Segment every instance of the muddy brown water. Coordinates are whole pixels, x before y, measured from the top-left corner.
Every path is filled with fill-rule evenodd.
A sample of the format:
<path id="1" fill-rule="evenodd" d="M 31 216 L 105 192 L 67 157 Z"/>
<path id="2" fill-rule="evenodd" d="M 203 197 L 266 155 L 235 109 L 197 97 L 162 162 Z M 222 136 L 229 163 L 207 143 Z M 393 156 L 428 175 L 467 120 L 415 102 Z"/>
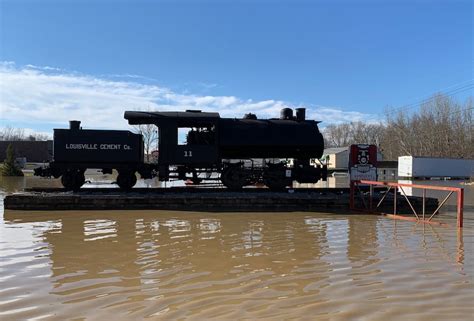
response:
<path id="1" fill-rule="evenodd" d="M 229 320 L 471 320 L 474 313 L 474 253 L 473 249 L 474 213 L 471 206 L 467 206 L 464 230 L 460 234 L 455 227 L 444 227 L 391 220 L 380 216 L 318 213 L 225 213 L 146 211 L 100 211 L 34 212 L 4 211 L 0 203 L 2 214 L 0 220 L 0 320 L 67 320 L 130 320 L 137 319 L 168 320 Z M 24 188 L 26 183 L 17 179 L 16 183 L 2 181 L 3 193 Z M 454 224 L 456 215 L 446 211 L 439 220 Z M 471 196 L 473 186 L 465 186 Z M 470 195 L 466 203 L 473 204 Z"/>

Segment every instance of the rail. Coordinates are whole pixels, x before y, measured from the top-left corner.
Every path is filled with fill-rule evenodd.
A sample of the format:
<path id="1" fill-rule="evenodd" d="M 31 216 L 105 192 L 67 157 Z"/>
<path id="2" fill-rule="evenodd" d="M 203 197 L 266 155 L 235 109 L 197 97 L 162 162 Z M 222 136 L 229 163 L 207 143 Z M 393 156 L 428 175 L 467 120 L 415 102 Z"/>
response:
<path id="1" fill-rule="evenodd" d="M 365 209 L 372 212 L 377 210 L 382 204 L 393 188 L 393 214 L 382 213 L 385 214 L 390 215 L 394 218 L 401 219 L 414 219 L 409 217 L 398 215 L 397 210 L 397 190 L 399 189 L 414 215 L 416 221 L 420 221 L 426 223 L 432 223 L 432 219 L 439 213 L 439 211 L 452 195 L 453 193 L 457 193 L 457 228 L 463 228 L 463 215 L 464 193 L 463 188 L 456 187 L 438 186 L 426 185 L 410 184 L 390 182 L 371 181 L 365 180 L 361 180 L 357 181 L 351 181 L 350 188 L 350 206 L 351 210 L 362 210 L 355 207 L 355 202 L 356 190 L 357 190 Z M 449 192 L 443 200 L 432 213 L 428 214 L 426 211 L 426 191 L 428 190 L 446 191 Z M 421 189 L 422 191 L 422 209 L 421 213 L 418 213 L 410 200 L 405 193 L 404 187 L 408 188 Z M 374 186 L 378 186 L 387 187 L 387 189 L 374 208 Z M 369 185 L 369 197 L 368 202 L 360 189 L 359 185 Z"/>

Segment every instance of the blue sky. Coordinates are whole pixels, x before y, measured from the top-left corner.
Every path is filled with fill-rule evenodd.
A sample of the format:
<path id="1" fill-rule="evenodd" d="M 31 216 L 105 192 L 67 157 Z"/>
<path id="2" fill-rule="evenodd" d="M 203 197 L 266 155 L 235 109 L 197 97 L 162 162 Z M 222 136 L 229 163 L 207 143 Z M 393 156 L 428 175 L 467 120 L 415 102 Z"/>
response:
<path id="1" fill-rule="evenodd" d="M 12 1 L 0 0 L 0 59 L 3 65 L 0 77 L 1 92 L 2 124 L 46 130 L 70 117 L 93 117 L 95 93 L 101 98 L 106 95 L 121 106 L 107 108 L 108 100 L 99 100 L 97 109 L 104 109 L 104 117 L 96 117 L 90 125 L 107 127 L 124 126 L 121 117 L 123 110 L 140 108 L 167 109 L 198 106 L 238 116 L 249 108 L 261 108 L 264 116 L 283 105 L 307 106 L 313 111 L 312 116 L 326 121 L 344 121 L 374 117 L 383 111 L 385 106 L 400 106 L 418 101 L 437 91 L 449 90 L 454 85 L 473 81 L 473 10 L 471 1 L 169 1 Z M 111 114 L 120 116 L 105 124 L 101 123 Z M 454 97 L 462 99 L 473 92 L 464 92 Z M 128 101 L 124 96 L 130 97 L 130 86 L 136 99 Z M 98 87 L 89 85 L 95 82 L 101 83 Z M 31 115 L 31 120 L 24 120 L 27 114 Z M 18 110 L 17 116 L 10 115 Z"/>

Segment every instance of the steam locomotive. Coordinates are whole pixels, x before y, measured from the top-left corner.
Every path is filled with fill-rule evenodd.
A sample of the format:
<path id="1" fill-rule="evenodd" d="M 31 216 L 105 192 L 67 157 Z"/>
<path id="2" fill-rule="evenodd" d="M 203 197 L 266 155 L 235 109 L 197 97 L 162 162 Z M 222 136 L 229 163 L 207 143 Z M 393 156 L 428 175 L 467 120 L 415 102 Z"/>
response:
<path id="1" fill-rule="evenodd" d="M 218 113 L 195 110 L 188 110 L 184 112 L 160 112 L 126 111 L 124 117 L 130 125 L 152 124 L 158 128 L 158 158 L 156 163 L 144 163 L 144 148 L 142 135 L 126 131 L 81 129 L 79 121 L 70 121 L 70 129 L 54 129 L 53 160 L 48 166 L 35 169 L 35 175 L 60 178 L 66 190 L 78 190 L 85 182 L 84 171 L 91 168 L 99 169 L 105 174 L 111 173 L 114 168 L 118 172 L 117 183 L 122 190 L 130 190 L 136 183 L 138 174 L 143 178 L 152 178 L 158 176 L 160 181 L 181 180 L 190 180 L 197 185 L 204 180 L 216 179 L 229 189 L 236 190 L 248 185 L 263 183 L 272 190 L 282 190 L 296 181 L 303 183 L 314 183 L 321 179 L 326 181 L 327 167 L 310 163 L 312 159 L 318 159 L 323 155 L 324 143 L 323 138 L 318 128 L 318 121 L 306 120 L 304 108 L 297 108 L 295 116 L 291 108 L 283 108 L 280 114 L 280 118 L 258 119 L 255 114 L 250 113 L 241 118 L 221 118 Z"/>

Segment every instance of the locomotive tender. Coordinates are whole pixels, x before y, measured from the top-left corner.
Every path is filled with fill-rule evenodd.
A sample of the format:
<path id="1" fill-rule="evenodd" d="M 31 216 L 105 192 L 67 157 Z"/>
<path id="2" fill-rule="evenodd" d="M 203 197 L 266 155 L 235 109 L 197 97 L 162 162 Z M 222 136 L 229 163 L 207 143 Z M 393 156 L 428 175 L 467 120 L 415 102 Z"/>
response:
<path id="1" fill-rule="evenodd" d="M 160 112 L 126 111 L 124 117 L 131 125 L 152 124 L 157 126 L 159 139 L 158 144 L 159 153 L 157 163 L 144 163 L 143 136 L 129 131 L 107 130 L 87 130 L 80 128 L 80 121 L 70 121 L 70 129 L 54 129 L 54 160 L 46 167 L 37 168 L 34 175 L 60 177 L 65 188 L 69 190 L 78 190 L 85 182 L 84 173 L 87 168 L 101 169 L 103 173 L 112 173 L 113 168 L 118 171 L 117 183 L 123 190 L 130 190 L 135 184 L 137 171 L 143 179 L 158 176 L 161 181 L 178 180 L 191 180 L 197 185 L 203 180 L 211 180 L 214 173 L 220 174 L 217 179 L 230 189 L 237 190 L 247 185 L 263 183 L 273 190 L 281 190 L 297 181 L 301 183 L 314 183 L 321 179 L 326 180 L 327 167 L 311 164 L 310 159 L 318 159 L 323 155 L 324 143 L 323 138 L 318 128 L 318 121 L 305 119 L 305 108 L 297 108 L 295 117 L 291 108 L 283 108 L 279 119 L 259 119 L 253 114 L 246 114 L 242 119 L 234 118 L 221 118 L 218 113 L 189 110 L 185 112 Z"/>

